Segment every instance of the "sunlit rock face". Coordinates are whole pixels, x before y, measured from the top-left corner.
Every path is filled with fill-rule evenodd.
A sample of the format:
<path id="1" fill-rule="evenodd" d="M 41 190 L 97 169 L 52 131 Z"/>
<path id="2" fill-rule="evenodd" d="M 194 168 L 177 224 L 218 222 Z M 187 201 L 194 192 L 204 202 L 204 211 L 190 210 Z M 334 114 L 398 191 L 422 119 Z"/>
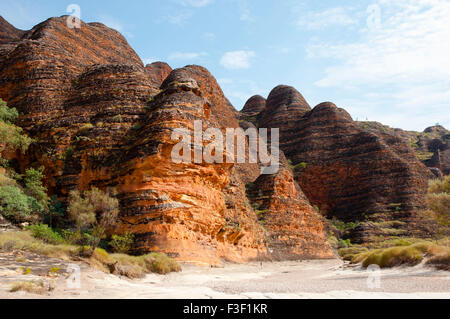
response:
<path id="1" fill-rule="evenodd" d="M 145 69 L 149 76 L 151 81 L 156 87 L 160 87 L 164 81 L 169 75 L 172 71 L 172 69 L 167 63 L 163 62 L 155 62 L 150 64 L 146 65 Z"/>
<path id="2" fill-rule="evenodd" d="M 308 258 L 333 258 L 334 256 L 330 250 L 324 231 L 324 224 L 323 219 L 311 205 L 296 182 L 293 173 L 283 155 L 282 157 L 281 167 L 277 174 L 271 175 L 262 175 L 252 184 L 247 188 L 247 195 L 255 209 L 259 220 L 264 226 L 266 239 L 270 254 L 271 260 L 294 260 Z"/>
<path id="3" fill-rule="evenodd" d="M 176 164 L 171 157 L 171 150 L 178 141 L 171 139 L 174 129 L 183 128 L 192 131 L 194 120 L 201 120 L 205 129 L 212 126 L 221 129 L 239 127 L 239 114 L 224 95 L 216 80 L 206 69 L 195 65 L 173 70 L 166 63 L 154 63 L 144 67 L 142 61 L 119 33 L 98 23 L 81 24 L 80 29 L 68 29 L 65 17 L 49 19 L 28 31 L 13 30 L 9 24 L 0 20 L 0 97 L 22 113 L 19 124 L 36 141 L 26 155 L 16 154 L 13 163 L 19 171 L 30 165 L 45 165 L 46 185 L 50 192 L 65 200 L 70 191 L 77 188 L 83 190 L 95 186 L 103 189 L 116 188 L 121 209 L 118 224 L 109 231 L 120 234 L 131 232 L 136 235 L 135 253 L 161 251 L 184 261 L 217 265 L 222 259 L 239 262 L 271 259 L 278 248 L 283 259 L 332 256 L 324 236 L 318 236 L 323 225 L 317 214 L 312 220 L 314 225 L 288 215 L 315 214 L 307 201 L 293 201 L 290 208 L 275 208 L 282 195 L 278 185 L 289 175 L 275 175 L 276 183 L 263 183 L 265 191 L 273 191 L 273 220 L 266 230 L 246 194 L 246 185 L 258 179 L 260 172 L 258 164 Z M 284 229 L 277 240 L 277 229 L 284 219 L 291 224 Z M 320 242 L 317 250 L 307 243 L 310 237 Z M 296 239 L 284 244 L 291 228 Z M 297 194 L 290 186 L 285 188 L 294 199 Z"/>

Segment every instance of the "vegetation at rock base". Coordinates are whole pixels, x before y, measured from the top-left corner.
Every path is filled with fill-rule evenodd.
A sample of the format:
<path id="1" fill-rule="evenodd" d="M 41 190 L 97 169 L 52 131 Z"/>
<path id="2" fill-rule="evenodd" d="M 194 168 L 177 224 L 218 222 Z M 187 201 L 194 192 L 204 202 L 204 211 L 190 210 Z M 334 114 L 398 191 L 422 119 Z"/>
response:
<path id="1" fill-rule="evenodd" d="M 31 233 L 33 237 L 41 240 L 46 243 L 51 244 L 55 244 L 55 245 L 63 243 L 64 241 L 61 235 L 58 233 L 52 230 L 48 225 L 40 224 L 38 225 L 32 225 L 27 227 L 27 228 Z"/>
<path id="2" fill-rule="evenodd" d="M 441 225 L 446 226 L 450 226 L 450 176 L 446 176 L 441 180 L 437 179 L 437 180 L 430 181 L 429 186 L 428 193 L 426 198 L 427 204 L 433 216 Z"/>
<path id="3" fill-rule="evenodd" d="M 65 242 L 58 244 L 50 244 L 34 237 L 30 231 L 23 231 L 21 232 L 6 232 L 0 233 L 0 250 L 10 251 L 15 250 L 19 250 L 26 251 L 53 258 L 57 258 L 70 261 L 83 261 L 87 263 L 91 266 L 105 272 L 135 278 L 141 277 L 147 273 L 151 273 L 166 274 L 170 272 L 177 272 L 181 271 L 180 265 L 173 259 L 162 253 L 152 253 L 141 256 L 131 256 L 123 254 L 110 254 L 102 248 L 96 248 L 93 254 L 88 257 L 86 253 L 91 250 L 91 246 L 81 246 L 75 245 Z M 129 270 L 132 265 L 133 273 Z M 136 277 L 136 273 L 140 274 Z"/>
<path id="4" fill-rule="evenodd" d="M 14 124 L 19 115 L 15 108 L 9 108 L 5 102 L 0 99 L 0 166 L 0 213 L 6 218 L 18 222 L 28 221 L 33 218 L 32 214 L 43 215 L 48 209 L 48 199 L 47 190 L 43 185 L 42 181 L 43 177 L 43 168 L 36 169 L 32 168 L 28 168 L 23 176 L 15 172 L 10 166 L 8 160 L 4 158 L 4 153 L 9 152 L 20 151 L 25 152 L 33 140 L 23 133 L 22 129 Z"/>
<path id="5" fill-rule="evenodd" d="M 385 237 L 384 240 L 364 245 L 348 245 L 346 248 L 340 245 L 339 254 L 343 259 L 354 263 L 361 263 L 364 268 L 372 264 L 376 264 L 383 268 L 404 265 L 416 265 L 425 260 L 427 264 L 431 265 L 439 269 L 446 270 L 450 270 L 450 239 L 448 235 L 450 219 L 450 176 L 443 177 L 445 178 L 430 181 L 426 200 L 428 208 L 424 215 L 432 218 L 440 224 L 441 228 L 436 232 L 434 241 L 417 238 Z M 345 229 L 344 224 L 335 221 L 331 223 L 337 228 Z M 378 223 L 378 226 L 392 226 L 395 222 Z"/>
<path id="6" fill-rule="evenodd" d="M 369 265 L 376 264 L 383 268 L 404 265 L 414 266 L 420 263 L 427 257 L 433 257 L 427 262 L 440 268 L 449 267 L 450 265 L 450 247 L 425 241 L 407 246 L 401 246 L 375 250 L 359 254 L 352 258 L 352 263 L 357 263 L 361 262 L 363 267 L 368 267 Z"/>
<path id="7" fill-rule="evenodd" d="M 116 222 L 119 211 L 119 204 L 113 192 L 104 192 L 96 188 L 84 192 L 76 191 L 71 191 L 67 208 L 57 197 L 50 198 L 42 181 L 44 176 L 44 168 L 27 168 L 22 176 L 10 167 L 10 163 L 4 156 L 5 152 L 18 151 L 25 152 L 33 141 L 23 133 L 22 129 L 14 124 L 19 115 L 16 109 L 8 107 L 4 101 L 0 100 L 0 214 L 14 223 L 31 223 L 21 232 L 8 232 L 0 233 L 0 250 L 23 250 L 50 257 L 76 261 L 83 260 L 104 271 L 109 272 L 111 265 L 115 264 L 117 269 L 127 269 L 131 264 L 140 276 L 149 272 L 165 274 L 172 271 L 181 271 L 178 263 L 165 255 L 156 253 L 138 257 L 124 255 L 131 250 L 135 238 L 131 233 L 123 236 L 113 236 L 111 243 L 112 250 L 123 254 L 111 254 L 98 247 L 106 237 L 106 230 Z M 41 282 L 15 282 L 11 288 L 11 292 L 20 291 L 41 294 L 46 292 Z M 68 214 L 75 224 L 75 230 L 69 228 L 55 230 L 51 227 Z M 123 271 L 117 274 L 133 277 L 130 272 Z M 80 130 L 88 130 L 94 126 L 85 124 Z M 27 268 L 23 270 L 25 274 L 31 273 L 31 269 Z M 58 269 L 50 269 L 50 273 L 58 272 Z M 66 156 L 70 156 L 70 152 L 66 152 Z M 65 220 L 64 225 L 69 221 Z"/>
<path id="8" fill-rule="evenodd" d="M 14 292 L 23 291 L 33 294 L 37 294 L 41 295 L 45 293 L 46 292 L 43 281 L 19 281 L 21 282 L 16 282 L 12 284 L 10 291 L 10 292 Z"/>
<path id="9" fill-rule="evenodd" d="M 70 216 L 76 223 L 78 232 L 81 233 L 82 229 L 88 228 L 92 229 L 92 235 L 91 250 L 87 253 L 92 255 L 100 243 L 100 241 L 106 237 L 106 233 L 107 227 L 113 226 L 116 222 L 119 211 L 119 203 L 117 199 L 111 196 L 111 194 L 102 191 L 94 187 L 90 191 L 86 191 L 82 193 L 78 191 L 72 191 L 70 194 L 68 212 Z"/>
<path id="10" fill-rule="evenodd" d="M 125 254 L 129 252 L 132 248 L 134 241 L 134 235 L 131 233 L 127 233 L 123 236 L 115 235 L 112 236 L 112 240 L 108 243 L 112 248 L 113 251 L 117 253 L 121 253 Z"/>

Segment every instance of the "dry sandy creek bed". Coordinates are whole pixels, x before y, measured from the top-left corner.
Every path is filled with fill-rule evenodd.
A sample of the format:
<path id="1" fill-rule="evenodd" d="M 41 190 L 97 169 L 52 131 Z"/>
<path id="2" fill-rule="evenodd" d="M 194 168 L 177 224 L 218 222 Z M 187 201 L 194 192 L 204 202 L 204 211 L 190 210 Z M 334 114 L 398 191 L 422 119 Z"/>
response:
<path id="1" fill-rule="evenodd" d="M 435 298 L 446 299 L 450 298 L 450 272 L 438 271 L 421 265 L 408 268 L 400 268 L 371 272 L 355 267 L 349 267 L 338 260 L 317 260 L 297 262 L 253 263 L 244 265 L 224 264 L 222 268 L 212 268 L 183 264 L 183 272 L 163 276 L 154 274 L 148 275 L 144 279 L 131 280 L 114 276 L 92 269 L 81 263 L 77 264 L 80 270 L 80 288 L 74 288 L 67 284 L 69 262 L 43 257 L 29 253 L 15 252 L 0 252 L 0 299 L 11 298 L 49 298 L 53 299 L 70 298 L 77 299 L 81 298 L 98 299 L 108 298 L 133 299 L 151 298 L 166 299 L 189 299 L 222 298 L 226 299 L 281 298 L 410 298 Z M 33 281 L 45 282 L 46 292 L 42 295 L 30 294 L 22 291 L 11 293 L 10 288 L 14 282 Z M 60 268 L 59 275 L 49 275 L 49 269 L 55 267 Z M 376 278 L 374 274 L 379 276 L 379 286 Z M 24 274 L 28 268 L 29 274 Z"/>

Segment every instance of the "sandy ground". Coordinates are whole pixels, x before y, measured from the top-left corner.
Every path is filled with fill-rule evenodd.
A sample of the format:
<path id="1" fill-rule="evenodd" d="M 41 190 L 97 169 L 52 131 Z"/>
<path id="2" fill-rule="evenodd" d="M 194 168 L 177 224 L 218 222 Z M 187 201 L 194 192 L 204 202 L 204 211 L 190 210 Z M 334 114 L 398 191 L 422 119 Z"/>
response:
<path id="1" fill-rule="evenodd" d="M 318 298 L 322 299 L 335 298 L 390 298 L 431 298 L 450 299 L 450 272 L 438 271 L 421 265 L 410 268 L 399 268 L 377 272 L 370 272 L 357 268 L 350 268 L 338 260 L 321 260 L 297 262 L 257 263 L 242 265 L 226 264 L 221 268 L 209 268 L 183 264 L 183 272 L 164 276 L 151 274 L 140 280 L 131 280 L 110 275 L 91 269 L 86 265 L 80 264 L 80 288 L 67 286 L 69 263 L 61 260 L 45 258 L 32 254 L 16 253 L 0 253 L 0 298 L 51 298 L 55 299 L 66 298 L 87 298 L 92 299 L 115 298 L 126 298 L 140 299 L 144 298 L 175 299 L 214 298 L 233 299 L 276 298 L 299 299 Z M 43 295 L 36 295 L 23 292 L 10 292 L 11 285 L 16 281 L 43 281 L 50 290 Z M 49 274 L 49 269 L 54 267 L 61 268 L 58 275 Z M 379 288 L 377 288 L 377 278 L 379 274 Z M 27 267 L 31 273 L 25 274 Z"/>

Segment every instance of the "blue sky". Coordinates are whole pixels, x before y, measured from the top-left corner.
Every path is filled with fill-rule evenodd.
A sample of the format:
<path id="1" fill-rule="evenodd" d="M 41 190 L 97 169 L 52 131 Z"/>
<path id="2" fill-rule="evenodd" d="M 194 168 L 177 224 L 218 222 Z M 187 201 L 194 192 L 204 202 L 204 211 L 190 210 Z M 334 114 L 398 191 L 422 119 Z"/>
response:
<path id="1" fill-rule="evenodd" d="M 324 101 L 331 101 L 350 112 L 354 119 L 379 121 L 390 126 L 423 131 L 426 127 L 439 123 L 450 128 L 450 1 L 446 0 L 373 0 L 351 1 L 240 0 L 94 1 L 75 0 L 67 2 L 61 1 L 1 0 L 0 14 L 17 28 L 27 29 L 51 16 L 65 15 L 68 4 L 80 5 L 82 20 L 86 22 L 99 21 L 121 32 L 140 56 L 144 62 L 166 61 L 174 68 L 190 64 L 199 64 L 209 69 L 219 82 L 226 95 L 237 109 L 241 109 L 246 100 L 254 94 L 268 95 L 273 87 L 279 84 L 291 85 L 297 88 L 312 106 Z"/>

